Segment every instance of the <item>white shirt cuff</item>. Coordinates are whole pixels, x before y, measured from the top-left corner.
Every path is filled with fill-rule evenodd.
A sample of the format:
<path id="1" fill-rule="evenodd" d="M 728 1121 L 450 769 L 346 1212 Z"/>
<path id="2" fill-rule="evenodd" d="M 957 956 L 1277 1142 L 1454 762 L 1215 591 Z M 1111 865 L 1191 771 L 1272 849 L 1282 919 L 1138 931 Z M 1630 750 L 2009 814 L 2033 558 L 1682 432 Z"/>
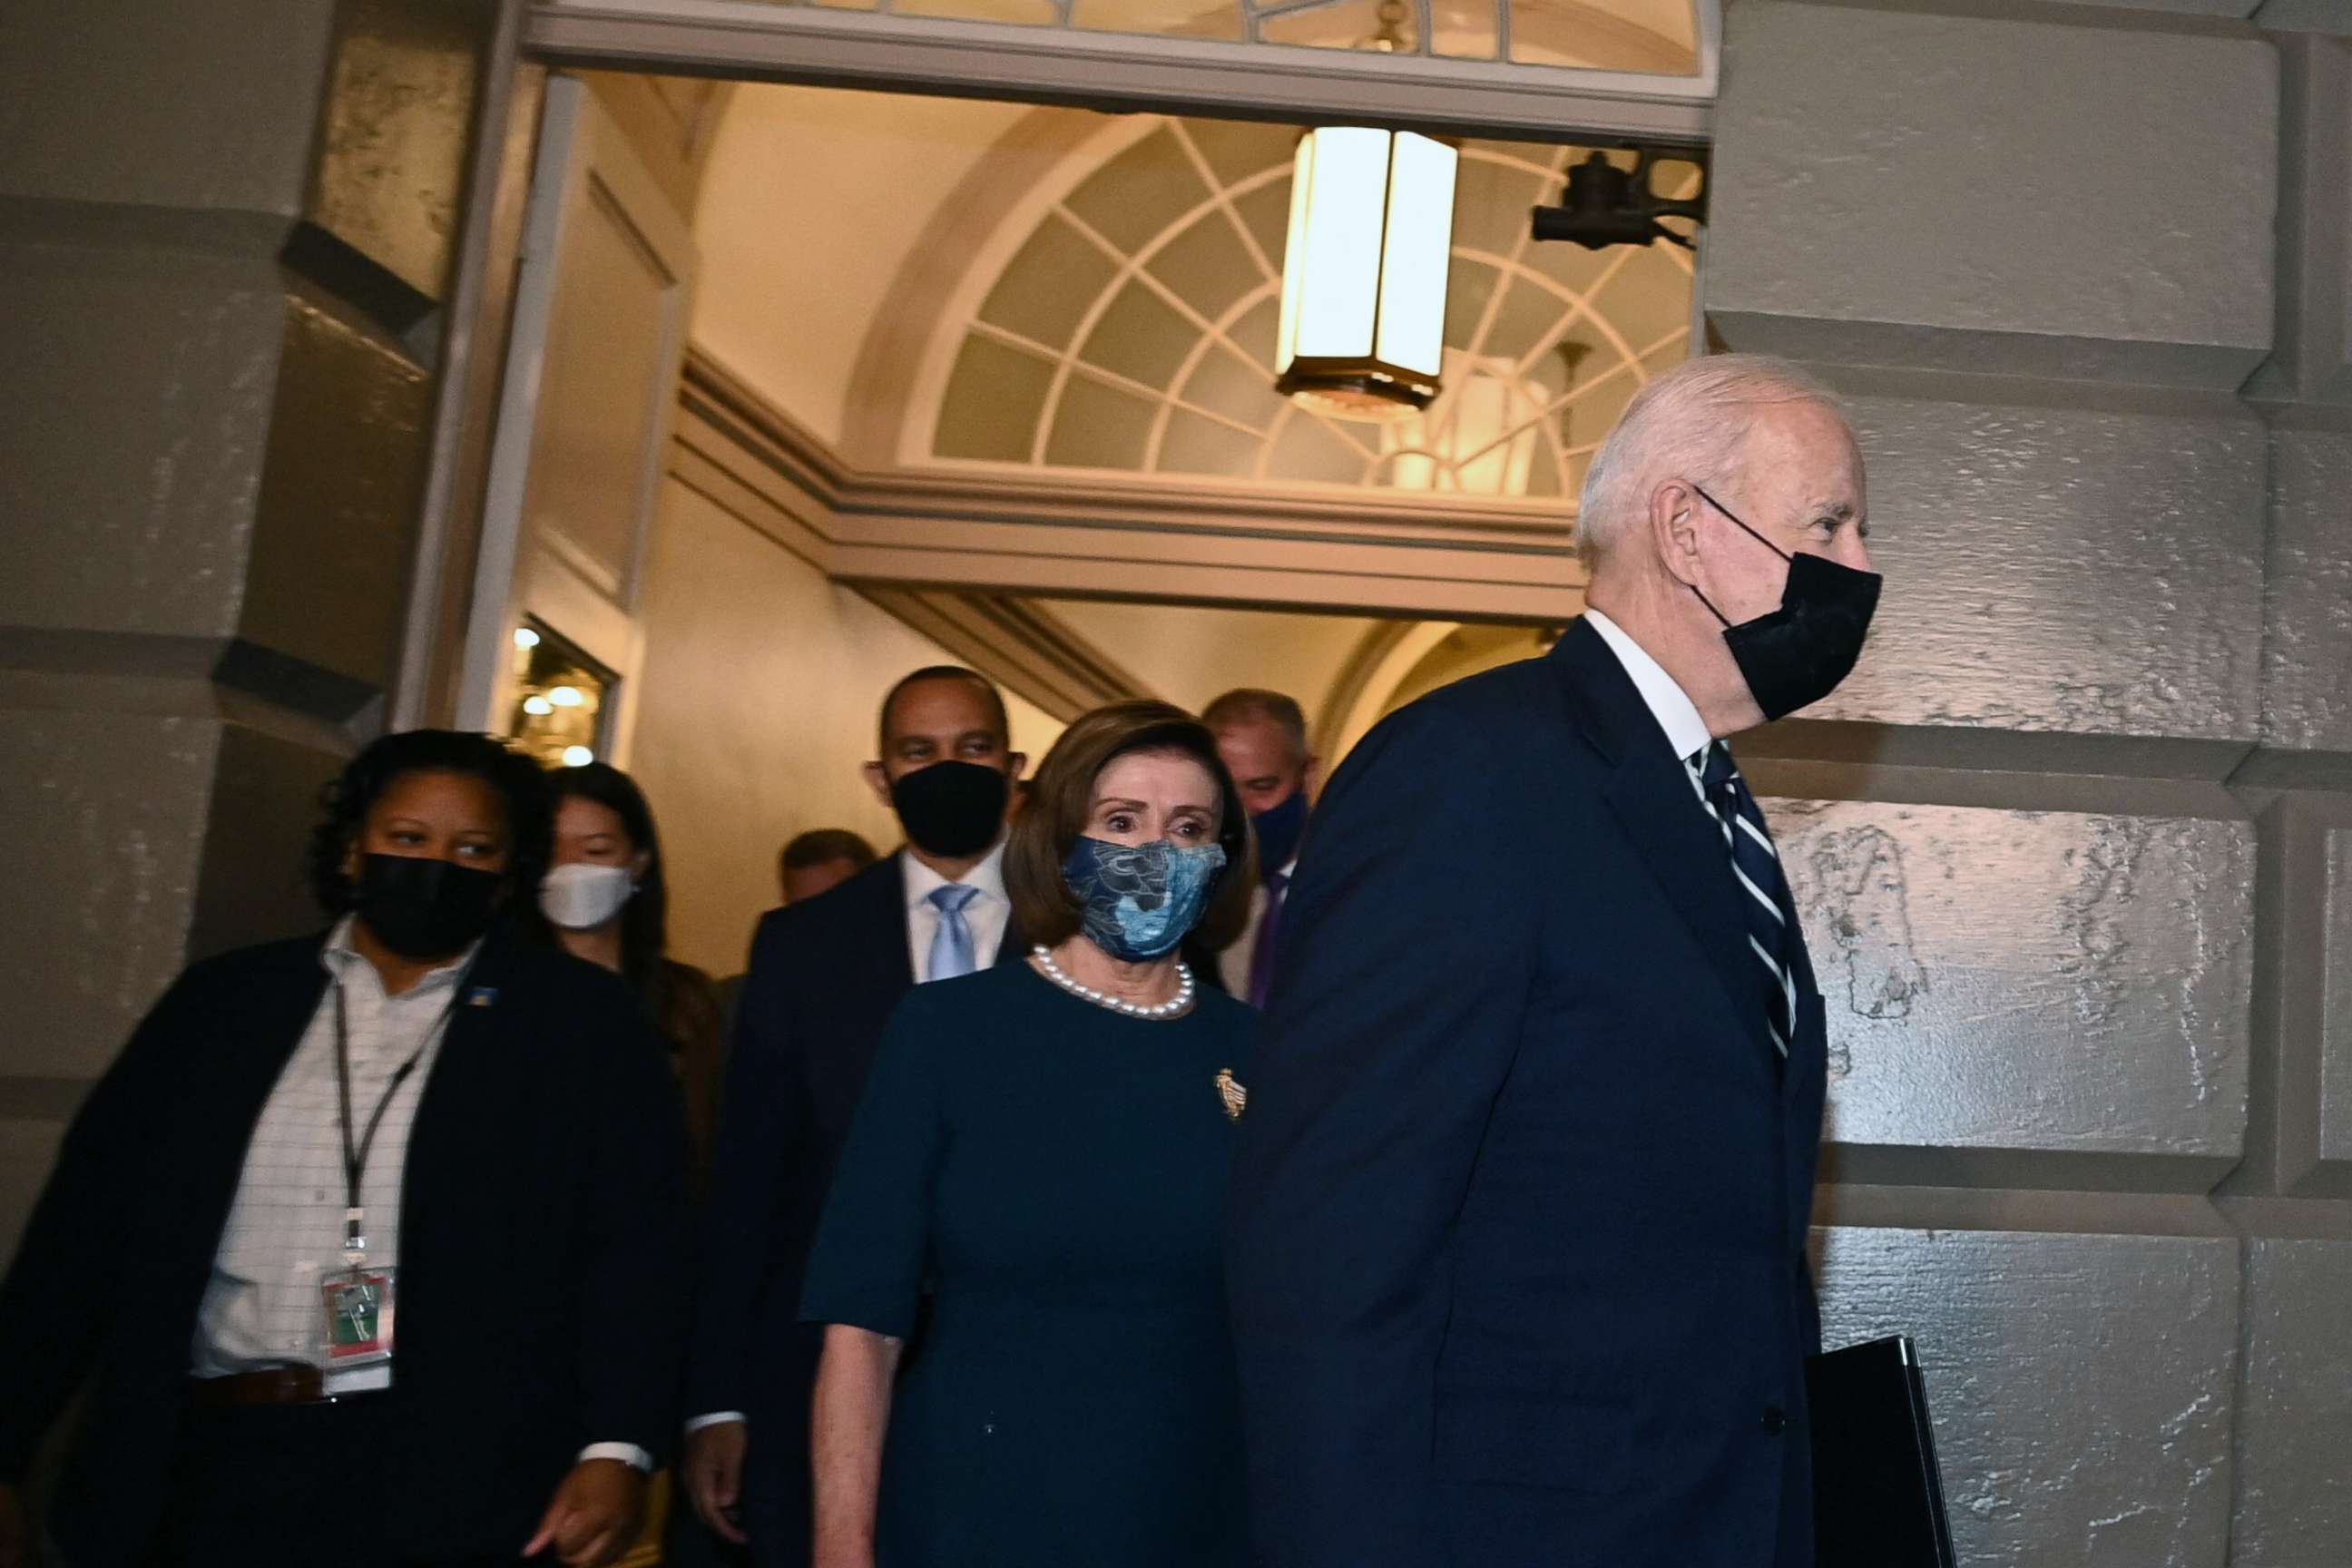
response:
<path id="1" fill-rule="evenodd" d="M 745 1413 L 738 1411 L 719 1411 L 692 1417 L 685 1423 L 684 1431 L 688 1436 L 709 1427 L 730 1423 L 743 1423 L 746 1419 Z"/>
<path id="2" fill-rule="evenodd" d="M 604 1442 L 592 1444 L 583 1448 L 577 1457 L 577 1462 L 603 1459 L 615 1459 L 625 1462 L 642 1473 L 650 1473 L 655 1467 L 651 1454 L 635 1445 L 624 1442 Z"/>

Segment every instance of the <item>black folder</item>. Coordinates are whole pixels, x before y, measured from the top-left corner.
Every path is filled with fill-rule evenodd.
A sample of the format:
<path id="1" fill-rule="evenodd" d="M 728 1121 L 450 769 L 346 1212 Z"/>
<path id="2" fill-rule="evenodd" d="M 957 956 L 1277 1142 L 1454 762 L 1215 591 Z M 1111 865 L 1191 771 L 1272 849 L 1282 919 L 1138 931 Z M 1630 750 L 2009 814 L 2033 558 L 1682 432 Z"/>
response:
<path id="1" fill-rule="evenodd" d="M 1806 1375 L 1811 1437 L 1817 1568 L 1956 1568 L 1925 1391 L 1915 1347 L 1906 1336 L 1875 1340 L 1808 1358 Z"/>

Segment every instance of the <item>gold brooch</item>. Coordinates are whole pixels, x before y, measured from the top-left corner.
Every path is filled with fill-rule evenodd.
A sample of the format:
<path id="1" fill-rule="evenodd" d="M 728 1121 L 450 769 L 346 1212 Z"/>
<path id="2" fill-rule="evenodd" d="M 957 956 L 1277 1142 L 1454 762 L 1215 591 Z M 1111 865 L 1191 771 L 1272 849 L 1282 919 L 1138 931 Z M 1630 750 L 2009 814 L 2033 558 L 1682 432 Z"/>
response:
<path id="1" fill-rule="evenodd" d="M 1214 1079 L 1225 1112 L 1231 1120 L 1238 1121 L 1246 1108 L 1247 1092 L 1244 1087 L 1235 1080 L 1232 1068 L 1221 1068 Z"/>

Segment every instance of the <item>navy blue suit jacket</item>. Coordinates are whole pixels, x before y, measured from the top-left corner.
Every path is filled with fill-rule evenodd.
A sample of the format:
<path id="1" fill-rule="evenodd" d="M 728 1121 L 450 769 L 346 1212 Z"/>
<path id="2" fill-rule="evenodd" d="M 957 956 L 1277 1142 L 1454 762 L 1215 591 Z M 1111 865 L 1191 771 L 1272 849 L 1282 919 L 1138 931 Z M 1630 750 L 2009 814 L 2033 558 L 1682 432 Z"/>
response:
<path id="1" fill-rule="evenodd" d="M 738 1007 L 708 1196 L 688 1382 L 688 1416 L 730 1410 L 747 1413 L 762 1468 L 780 1459 L 797 1467 L 807 1452 L 808 1409 L 822 1330 L 799 1321 L 803 1273 L 832 1178 L 887 1022 L 898 1001 L 914 986 L 901 858 L 894 853 L 816 899 L 769 911 L 759 922 Z M 1017 932 L 1007 930 L 997 962 L 1018 962 L 1026 951 Z"/>
<path id="2" fill-rule="evenodd" d="M 1802 1358 L 1819 1345 L 1804 1252 L 1825 1079 L 1822 1005 L 1801 955 L 1796 1042 L 1779 1068 L 1723 843 L 1654 717 L 1598 632 L 1578 621 L 1549 655 L 1447 687 L 1390 718 L 1356 749 L 1324 796 L 1285 919 L 1285 956 L 1256 1060 L 1231 1192 L 1229 1281 L 1244 1379 L 1256 1549 L 1269 1568 L 1764 1568 L 1779 1552 L 1811 1562 Z"/>

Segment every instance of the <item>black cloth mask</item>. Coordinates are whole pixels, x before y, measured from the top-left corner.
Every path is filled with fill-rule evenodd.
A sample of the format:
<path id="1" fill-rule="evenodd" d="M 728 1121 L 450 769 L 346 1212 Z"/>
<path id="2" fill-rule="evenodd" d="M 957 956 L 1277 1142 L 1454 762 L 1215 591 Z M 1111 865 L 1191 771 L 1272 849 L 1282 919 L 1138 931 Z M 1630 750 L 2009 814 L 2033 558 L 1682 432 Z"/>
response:
<path id="1" fill-rule="evenodd" d="M 491 921 L 504 880 L 502 875 L 437 858 L 364 854 L 353 900 L 356 914 L 384 946 L 403 957 L 419 960 L 447 957 L 460 952 L 485 933 Z"/>
<path id="2" fill-rule="evenodd" d="M 958 761 L 942 761 L 901 776 L 892 784 L 892 803 L 908 839 L 921 849 L 943 858 L 955 859 L 977 855 L 992 847 L 1001 832 L 1010 790 L 1010 777 L 998 768 Z"/>
<path id="3" fill-rule="evenodd" d="M 1282 873 L 1291 863 L 1305 831 L 1309 808 L 1304 784 L 1280 803 L 1253 816 L 1251 820 L 1257 840 L 1260 879 Z"/>
<path id="4" fill-rule="evenodd" d="M 1697 495 L 1745 532 L 1790 563 L 1780 609 L 1734 626 L 1694 585 L 1693 592 L 1724 626 L 1723 636 L 1748 687 L 1768 722 L 1780 719 L 1826 698 L 1853 669 L 1867 636 L 1883 585 L 1883 575 L 1850 568 L 1816 553 L 1784 552 L 1695 485 Z"/>

